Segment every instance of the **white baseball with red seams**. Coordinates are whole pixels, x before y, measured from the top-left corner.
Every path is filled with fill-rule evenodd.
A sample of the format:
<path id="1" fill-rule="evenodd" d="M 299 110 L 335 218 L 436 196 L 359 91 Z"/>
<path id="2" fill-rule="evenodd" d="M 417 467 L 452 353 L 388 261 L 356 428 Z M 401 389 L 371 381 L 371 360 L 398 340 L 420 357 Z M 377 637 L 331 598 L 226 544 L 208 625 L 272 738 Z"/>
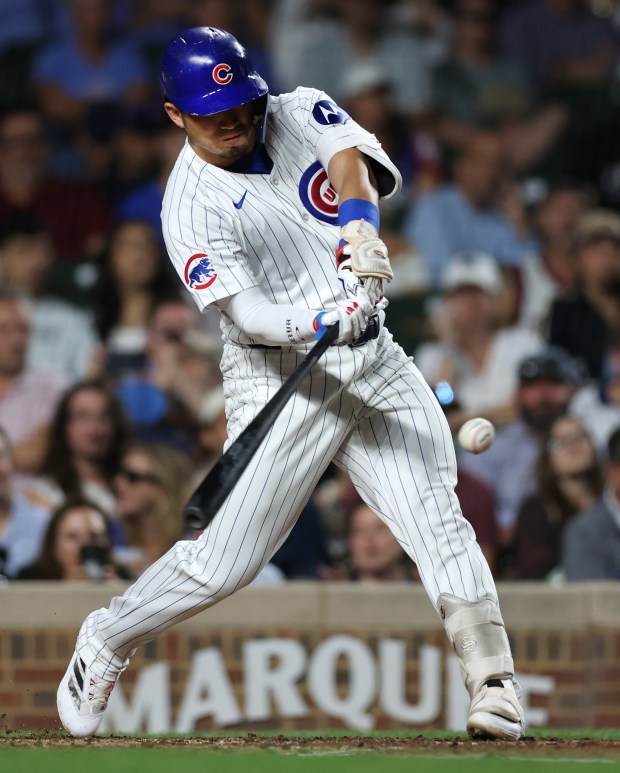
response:
<path id="1" fill-rule="evenodd" d="M 493 443 L 495 439 L 495 429 L 493 425 L 489 420 L 478 417 L 466 421 L 461 427 L 458 433 L 458 441 L 462 448 L 471 453 L 478 454 L 487 450 Z"/>

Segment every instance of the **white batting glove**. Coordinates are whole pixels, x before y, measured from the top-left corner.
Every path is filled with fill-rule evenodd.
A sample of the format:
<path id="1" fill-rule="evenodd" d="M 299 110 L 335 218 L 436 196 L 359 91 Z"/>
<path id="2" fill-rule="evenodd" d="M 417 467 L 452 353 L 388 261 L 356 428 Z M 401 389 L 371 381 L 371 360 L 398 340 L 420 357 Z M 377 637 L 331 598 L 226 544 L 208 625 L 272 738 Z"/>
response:
<path id="1" fill-rule="evenodd" d="M 383 280 L 375 277 L 358 277 L 353 273 L 351 265 L 351 259 L 349 258 L 340 262 L 337 270 L 338 278 L 344 294 L 346 298 L 355 300 L 362 305 L 368 303 L 373 310 L 376 309 L 376 305 L 383 297 Z"/>
<path id="2" fill-rule="evenodd" d="M 345 243 L 339 249 L 337 254 L 339 258 L 343 256 L 345 260 L 349 255 L 351 260 L 351 270 L 357 277 L 374 277 L 388 282 L 392 281 L 393 276 L 386 245 L 378 236 L 376 228 L 368 221 L 361 219 L 349 221 L 340 231 L 340 241 Z"/>
<path id="3" fill-rule="evenodd" d="M 365 332 L 368 322 L 368 317 L 363 307 L 354 300 L 340 301 L 335 308 L 329 308 L 318 313 L 314 320 L 315 338 L 320 339 L 332 325 L 339 323 L 339 336 L 333 342 L 337 345 L 350 344 Z"/>

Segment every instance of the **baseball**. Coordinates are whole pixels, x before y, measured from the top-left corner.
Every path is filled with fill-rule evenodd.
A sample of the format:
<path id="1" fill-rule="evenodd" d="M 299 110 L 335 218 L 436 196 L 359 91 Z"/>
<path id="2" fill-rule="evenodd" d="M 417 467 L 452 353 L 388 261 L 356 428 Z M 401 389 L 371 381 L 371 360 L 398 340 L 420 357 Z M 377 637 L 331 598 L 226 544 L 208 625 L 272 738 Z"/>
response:
<path id="1" fill-rule="evenodd" d="M 458 433 L 458 441 L 462 448 L 471 453 L 476 454 L 482 453 L 490 447 L 494 441 L 495 437 L 495 430 L 493 424 L 489 421 L 483 418 L 474 418 L 465 422 L 461 427 Z"/>

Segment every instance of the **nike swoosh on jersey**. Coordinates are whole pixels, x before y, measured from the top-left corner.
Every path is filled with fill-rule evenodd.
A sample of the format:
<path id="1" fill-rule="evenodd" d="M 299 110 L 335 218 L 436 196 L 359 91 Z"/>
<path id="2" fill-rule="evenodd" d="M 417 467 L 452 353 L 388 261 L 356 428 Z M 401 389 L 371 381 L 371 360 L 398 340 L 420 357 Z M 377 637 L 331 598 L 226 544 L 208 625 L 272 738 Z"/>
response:
<path id="1" fill-rule="evenodd" d="M 241 199 L 238 202 L 234 203 L 235 208 L 240 209 L 242 208 L 245 199 L 247 194 L 247 190 L 246 190 L 243 195 Z"/>

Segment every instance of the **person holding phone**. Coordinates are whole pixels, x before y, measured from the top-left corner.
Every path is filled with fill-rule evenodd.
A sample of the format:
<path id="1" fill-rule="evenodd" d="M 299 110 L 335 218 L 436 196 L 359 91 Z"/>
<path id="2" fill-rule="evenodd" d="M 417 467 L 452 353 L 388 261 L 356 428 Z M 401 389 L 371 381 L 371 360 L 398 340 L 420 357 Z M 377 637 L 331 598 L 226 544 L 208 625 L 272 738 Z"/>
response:
<path id="1" fill-rule="evenodd" d="M 113 563 L 111 551 L 110 522 L 107 514 L 96 505 L 84 499 L 73 499 L 66 502 L 52 513 L 39 555 L 34 561 L 19 572 L 17 580 L 53 580 L 80 581 L 117 579 L 125 577 L 122 568 Z"/>

